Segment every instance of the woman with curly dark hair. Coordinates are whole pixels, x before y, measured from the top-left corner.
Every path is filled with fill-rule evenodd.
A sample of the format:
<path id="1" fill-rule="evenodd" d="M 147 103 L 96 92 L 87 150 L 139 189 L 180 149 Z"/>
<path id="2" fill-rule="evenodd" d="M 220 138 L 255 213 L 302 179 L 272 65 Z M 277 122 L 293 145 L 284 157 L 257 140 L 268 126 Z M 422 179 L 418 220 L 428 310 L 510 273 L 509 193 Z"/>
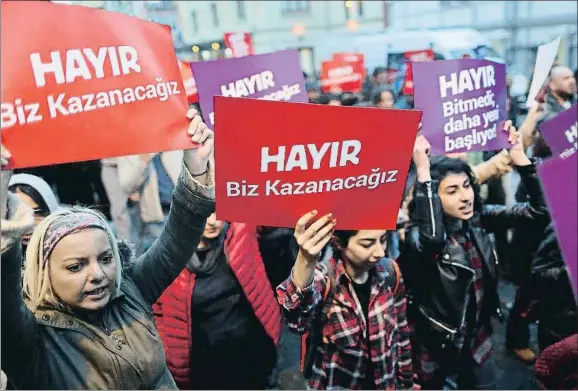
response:
<path id="1" fill-rule="evenodd" d="M 497 262 L 494 245 L 488 233 L 500 228 L 511 228 L 530 225 L 547 226 L 549 218 L 534 166 L 524 153 L 520 137 L 509 120 L 503 128 L 509 131 L 509 139 L 513 146 L 509 152 L 511 160 L 518 170 L 529 195 L 529 202 L 508 207 L 496 205 L 482 205 L 477 180 L 470 166 L 462 160 L 445 157 L 440 158 L 430 164 L 428 141 L 421 135 L 416 141 L 413 157 L 418 172 L 410 214 L 413 224 L 407 228 L 405 249 L 400 262 L 411 296 L 410 303 L 415 342 L 420 370 L 420 384 L 427 389 L 441 389 L 450 382 L 461 389 L 494 389 L 496 385 L 495 368 L 491 360 L 491 316 L 499 313 L 500 306 L 497 291 Z"/>

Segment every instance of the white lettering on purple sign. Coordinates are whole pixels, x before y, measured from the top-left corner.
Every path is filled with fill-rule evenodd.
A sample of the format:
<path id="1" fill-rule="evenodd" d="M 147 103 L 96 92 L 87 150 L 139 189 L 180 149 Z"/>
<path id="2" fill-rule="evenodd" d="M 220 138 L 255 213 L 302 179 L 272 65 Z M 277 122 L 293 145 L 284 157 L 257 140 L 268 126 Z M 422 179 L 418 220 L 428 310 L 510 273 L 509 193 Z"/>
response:
<path id="1" fill-rule="evenodd" d="M 567 140 L 572 146 L 560 154 L 560 157 L 567 158 L 571 156 L 578 151 L 578 123 L 576 123 L 569 128 L 569 129 L 565 131 L 565 136 Z"/>
<path id="2" fill-rule="evenodd" d="M 496 98 L 492 88 L 496 86 L 495 69 L 493 65 L 484 65 L 484 66 L 466 69 L 439 77 L 439 83 L 440 97 L 444 100 L 442 104 L 443 116 L 445 120 L 444 128 L 445 138 L 445 149 L 447 153 L 459 150 L 469 151 L 474 146 L 479 145 L 484 146 L 491 140 L 497 137 L 497 124 L 500 114 L 499 105 L 495 102 Z M 479 95 L 472 97 L 470 93 L 466 99 L 458 97 L 464 93 L 479 92 Z"/>

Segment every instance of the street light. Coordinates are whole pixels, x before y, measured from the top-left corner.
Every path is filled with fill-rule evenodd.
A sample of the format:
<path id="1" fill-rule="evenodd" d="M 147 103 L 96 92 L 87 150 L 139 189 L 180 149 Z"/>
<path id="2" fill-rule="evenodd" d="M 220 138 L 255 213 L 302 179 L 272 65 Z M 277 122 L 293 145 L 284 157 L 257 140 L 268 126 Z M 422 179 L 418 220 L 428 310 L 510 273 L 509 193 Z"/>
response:
<path id="1" fill-rule="evenodd" d="M 357 21 L 355 20 L 350 20 L 347 22 L 347 26 L 350 31 L 356 31 L 359 27 L 359 25 Z"/>
<path id="2" fill-rule="evenodd" d="M 305 31 L 305 26 L 301 24 L 297 24 L 293 26 L 292 31 L 296 36 L 300 37 L 304 35 Z"/>

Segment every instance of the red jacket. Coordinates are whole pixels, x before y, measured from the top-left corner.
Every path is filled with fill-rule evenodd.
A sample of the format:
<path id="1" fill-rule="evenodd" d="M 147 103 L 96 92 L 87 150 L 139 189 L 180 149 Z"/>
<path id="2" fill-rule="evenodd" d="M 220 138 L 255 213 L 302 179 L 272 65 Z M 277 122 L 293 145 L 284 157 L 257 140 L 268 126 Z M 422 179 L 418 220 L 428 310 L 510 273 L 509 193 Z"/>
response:
<path id="1" fill-rule="evenodd" d="M 227 232 L 224 249 L 228 262 L 241 286 L 254 311 L 267 333 L 277 345 L 279 341 L 281 332 L 281 313 L 273 290 L 267 277 L 264 264 L 259 251 L 257 231 L 256 227 L 232 222 Z M 153 307 L 157 326 L 164 345 L 169 369 L 180 389 L 189 389 L 190 360 L 192 340 L 191 304 L 196 275 L 185 268 L 171 285 L 164 292 L 158 301 Z"/>

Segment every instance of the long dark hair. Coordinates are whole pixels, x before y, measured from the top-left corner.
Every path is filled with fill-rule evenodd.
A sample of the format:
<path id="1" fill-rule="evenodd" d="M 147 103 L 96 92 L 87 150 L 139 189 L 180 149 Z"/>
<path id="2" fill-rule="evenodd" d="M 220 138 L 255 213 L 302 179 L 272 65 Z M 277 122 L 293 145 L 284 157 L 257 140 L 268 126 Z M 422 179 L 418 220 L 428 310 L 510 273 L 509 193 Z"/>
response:
<path id="1" fill-rule="evenodd" d="M 50 214 L 50 210 L 46 202 L 37 189 L 27 184 L 14 184 L 9 187 L 9 191 L 13 193 L 18 192 L 24 193 L 30 197 L 38 206 L 39 211 L 42 216 L 47 216 Z"/>
<path id="2" fill-rule="evenodd" d="M 480 186 L 475 175 L 472 170 L 471 166 L 467 162 L 460 159 L 442 156 L 430 159 L 430 172 L 432 181 L 440 182 L 447 176 L 451 174 L 460 174 L 465 173 L 467 176 L 473 189 L 474 195 L 474 211 L 479 213 L 482 209 L 482 204 L 480 192 Z M 412 220 L 414 219 L 415 209 L 414 199 L 408 207 L 409 211 L 409 215 Z M 414 198 L 415 194 L 416 189 L 414 189 Z"/>

